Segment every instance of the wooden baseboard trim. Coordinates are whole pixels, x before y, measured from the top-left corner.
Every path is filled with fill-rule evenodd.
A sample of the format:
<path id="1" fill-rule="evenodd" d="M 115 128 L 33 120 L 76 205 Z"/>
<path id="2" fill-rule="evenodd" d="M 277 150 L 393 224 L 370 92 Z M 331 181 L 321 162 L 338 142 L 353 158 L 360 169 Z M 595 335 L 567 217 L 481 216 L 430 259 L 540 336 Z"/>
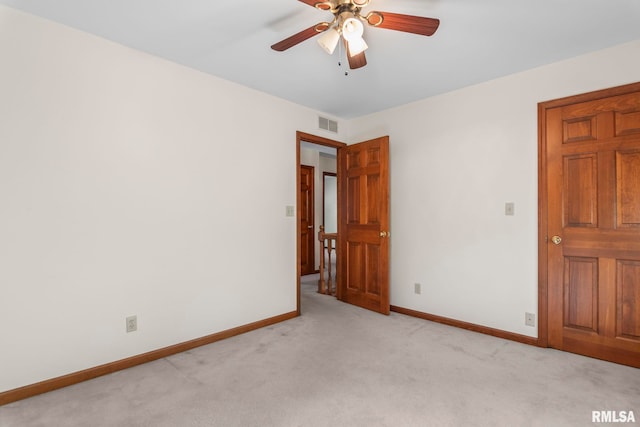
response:
<path id="1" fill-rule="evenodd" d="M 537 338 L 483 326 L 431 314 L 392 305 L 391 307 L 391 311 L 422 319 L 439 323 L 464 329 L 489 335 L 534 346 L 539 346 Z"/>
<path id="2" fill-rule="evenodd" d="M 205 345 L 278 323 L 297 317 L 298 313 L 294 311 L 280 315 L 202 337 L 113 362 L 33 384 L 0 393 L 0 406 L 40 394 L 85 381 L 118 371 L 159 359 Z"/>

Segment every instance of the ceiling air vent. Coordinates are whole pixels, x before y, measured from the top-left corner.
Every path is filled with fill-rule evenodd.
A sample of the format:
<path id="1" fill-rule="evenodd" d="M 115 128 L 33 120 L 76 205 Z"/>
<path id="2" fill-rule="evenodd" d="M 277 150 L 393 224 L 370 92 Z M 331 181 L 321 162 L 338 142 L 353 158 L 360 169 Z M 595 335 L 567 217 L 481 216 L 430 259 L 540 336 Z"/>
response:
<path id="1" fill-rule="evenodd" d="M 338 133 L 338 125 L 337 121 L 331 120 L 327 118 L 321 117 L 319 117 L 319 128 L 322 129 L 335 133 Z"/>

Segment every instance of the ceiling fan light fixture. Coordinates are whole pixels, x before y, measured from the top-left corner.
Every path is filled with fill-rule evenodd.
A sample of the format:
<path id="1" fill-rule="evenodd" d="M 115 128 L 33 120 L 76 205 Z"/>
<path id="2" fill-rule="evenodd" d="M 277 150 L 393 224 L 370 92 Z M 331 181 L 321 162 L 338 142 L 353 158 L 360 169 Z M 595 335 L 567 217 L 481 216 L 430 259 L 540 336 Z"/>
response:
<path id="1" fill-rule="evenodd" d="M 342 25 L 342 34 L 345 40 L 351 42 L 352 40 L 361 39 L 364 31 L 363 23 L 358 19 L 352 17 L 346 19 Z"/>
<path id="2" fill-rule="evenodd" d="M 426 36 L 434 35 L 440 24 L 440 19 L 396 13 L 372 11 L 365 15 L 361 14 L 361 9 L 369 5 L 372 0 L 298 0 L 301 2 L 320 10 L 331 12 L 335 16 L 331 22 L 322 22 L 299 32 L 271 46 L 273 50 L 280 52 L 284 51 L 308 39 L 323 33 L 317 42 L 329 55 L 333 54 L 342 37 L 349 62 L 349 67 L 354 70 L 363 67 L 367 64 L 364 52 L 368 47 L 363 37 L 364 29 L 363 20 L 369 26 Z"/>
<path id="3" fill-rule="evenodd" d="M 339 40 L 340 36 L 339 32 L 334 28 L 328 30 L 317 40 L 319 45 L 330 55 L 334 52 Z"/>
<path id="4" fill-rule="evenodd" d="M 367 43 L 365 41 L 362 37 L 358 37 L 348 41 L 348 52 L 351 57 L 355 56 L 365 51 L 368 47 Z"/>

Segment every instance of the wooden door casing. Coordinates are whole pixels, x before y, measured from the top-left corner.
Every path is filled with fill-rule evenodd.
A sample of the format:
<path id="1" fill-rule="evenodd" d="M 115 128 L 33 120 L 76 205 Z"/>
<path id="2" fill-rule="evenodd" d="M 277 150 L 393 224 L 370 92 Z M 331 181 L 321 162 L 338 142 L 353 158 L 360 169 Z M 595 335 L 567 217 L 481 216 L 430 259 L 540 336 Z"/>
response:
<path id="1" fill-rule="evenodd" d="M 338 183 L 342 187 L 341 196 L 342 214 L 339 220 L 339 258 L 338 271 L 339 277 L 338 298 L 352 304 L 385 314 L 390 313 L 389 294 L 389 158 L 389 141 L 388 136 L 356 144 L 350 145 L 341 150 L 339 163 L 341 178 Z"/>
<path id="2" fill-rule="evenodd" d="M 541 304 L 540 332 L 541 344 L 589 356 L 640 367 L 640 84 L 636 84 L 540 104 L 541 148 L 540 292 Z M 552 241 L 554 235 L 563 239 L 557 244 Z"/>
<path id="3" fill-rule="evenodd" d="M 315 172 L 313 166 L 300 165 L 300 192 L 299 196 L 300 200 L 299 206 L 300 238 L 301 243 L 300 266 L 300 271 L 302 275 L 312 274 L 315 273 L 315 244 L 316 242 L 314 230 L 314 219 L 315 215 L 314 204 L 314 186 Z"/>

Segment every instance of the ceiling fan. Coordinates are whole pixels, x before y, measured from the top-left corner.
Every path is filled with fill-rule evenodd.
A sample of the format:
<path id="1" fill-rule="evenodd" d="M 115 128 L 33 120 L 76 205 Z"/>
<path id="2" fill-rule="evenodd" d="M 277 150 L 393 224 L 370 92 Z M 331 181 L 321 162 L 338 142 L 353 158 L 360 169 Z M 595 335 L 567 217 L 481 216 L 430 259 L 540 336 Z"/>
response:
<path id="1" fill-rule="evenodd" d="M 326 1 L 312 0 L 298 0 L 304 3 L 323 11 L 329 11 L 334 14 L 334 19 L 330 22 L 321 22 L 297 33 L 271 46 L 275 51 L 284 51 L 320 33 L 325 33 L 317 40 L 321 47 L 329 54 L 333 53 L 341 37 L 344 41 L 350 69 L 355 69 L 364 67 L 367 63 L 364 51 L 369 48 L 363 38 L 364 22 L 371 26 L 427 36 L 431 36 L 438 28 L 440 22 L 438 19 L 386 12 L 373 11 L 366 14 L 361 14 L 361 9 L 369 5 L 371 0 L 330 0 Z"/>

